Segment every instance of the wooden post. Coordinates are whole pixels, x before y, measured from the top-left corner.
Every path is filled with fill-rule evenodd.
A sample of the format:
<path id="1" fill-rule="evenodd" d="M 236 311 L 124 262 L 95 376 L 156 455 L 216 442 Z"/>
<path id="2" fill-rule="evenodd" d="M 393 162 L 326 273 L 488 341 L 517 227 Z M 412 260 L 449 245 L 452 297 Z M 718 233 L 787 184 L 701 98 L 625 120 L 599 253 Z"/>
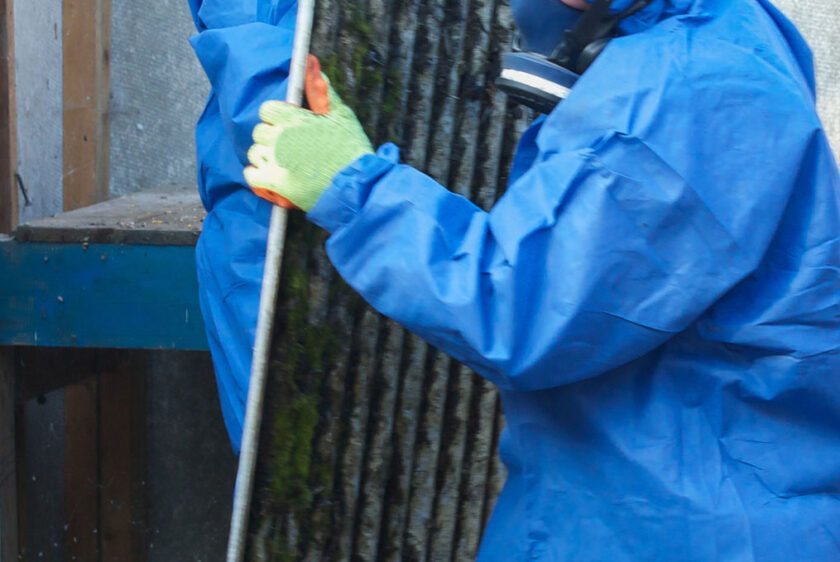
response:
<path id="1" fill-rule="evenodd" d="M 68 527 L 66 545 L 67 560 L 85 560 L 107 562 L 136 562 L 144 559 L 145 535 L 145 351 L 109 350 L 89 350 L 90 362 L 86 370 L 93 374 L 81 383 L 65 387 L 65 506 Z"/>
<path id="2" fill-rule="evenodd" d="M 17 418 L 16 389 L 14 373 L 13 348 L 0 347 L 0 562 L 17 561 L 20 550 L 19 505 L 18 507 L 19 487 L 16 441 Z"/>
<path id="3" fill-rule="evenodd" d="M 110 0 L 63 0 L 63 209 L 70 210 L 93 204 L 108 198 L 109 130 L 108 106 L 110 94 Z M 67 559 L 98 560 L 101 546 L 100 473 L 100 400 L 99 375 L 93 374 L 86 381 L 65 389 L 65 488 L 68 523 Z"/>
<path id="4" fill-rule="evenodd" d="M 63 166 L 64 172 L 63 183 L 64 211 L 92 204 L 108 198 L 109 164 L 109 123 L 108 108 L 110 93 L 110 24 L 111 0 L 63 0 Z"/>
<path id="5" fill-rule="evenodd" d="M 144 492 L 145 470 L 145 351 L 118 351 L 110 350 L 105 352 L 108 360 L 100 378 L 100 429 L 101 481 L 100 504 L 102 562 L 128 562 L 143 560 L 145 541 L 145 515 Z"/>
<path id="6" fill-rule="evenodd" d="M 13 0 L 0 0 L 0 233 L 9 233 L 17 226 L 18 215 L 17 188 L 15 177 L 17 154 L 14 63 Z"/>
<path id="7" fill-rule="evenodd" d="M 98 560 L 99 544 L 99 493 L 98 486 L 99 464 L 97 406 L 98 400 L 98 382 L 95 374 L 81 383 L 69 386 L 64 390 L 65 402 L 65 503 L 67 529 L 66 538 L 66 560 Z"/>

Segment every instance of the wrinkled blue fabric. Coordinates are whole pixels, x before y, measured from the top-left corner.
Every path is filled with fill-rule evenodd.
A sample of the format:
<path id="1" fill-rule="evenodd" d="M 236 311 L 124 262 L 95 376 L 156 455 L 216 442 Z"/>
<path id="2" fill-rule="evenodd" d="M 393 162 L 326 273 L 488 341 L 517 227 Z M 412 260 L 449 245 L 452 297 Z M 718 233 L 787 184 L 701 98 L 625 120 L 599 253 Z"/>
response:
<path id="1" fill-rule="evenodd" d="M 343 170 L 308 216 L 331 232 L 327 252 L 341 275 L 377 308 L 499 385 L 508 424 L 500 448 L 509 475 L 481 545 L 480 561 L 604 561 L 840 561 L 840 178 L 815 110 L 813 69 L 808 47 L 790 23 L 768 3 L 754 0 L 661 0 L 622 26 L 634 33 L 615 39 L 551 115 L 535 124 L 522 139 L 507 192 L 488 214 L 399 160 L 390 145 Z"/>
<path id="2" fill-rule="evenodd" d="M 211 83 L 212 91 L 196 129 L 199 189 L 207 214 L 196 251 L 201 307 L 213 359 L 223 415 L 235 451 L 239 452 L 255 333 L 271 205 L 247 190 L 242 171 L 261 103 L 269 99 L 284 99 L 294 30 L 296 2 L 273 0 L 189 0 L 199 33 L 190 41 Z"/>
<path id="3" fill-rule="evenodd" d="M 374 306 L 499 385 L 508 424 L 499 447 L 509 475 L 481 544 L 480 561 L 601 561 L 831 561 L 840 559 L 840 178 L 815 109 L 813 65 L 809 49 L 792 24 L 765 0 L 658 0 L 620 25 L 624 36 L 614 40 L 553 113 L 537 121 L 521 139 L 506 192 L 489 214 L 399 160 L 396 146 L 387 145 L 342 170 L 308 216 L 329 231 L 328 254 L 341 275 Z M 210 28 L 225 18 L 206 1 L 195 17 L 202 32 L 194 43 L 215 88 L 198 130 L 201 191 L 210 212 L 198 249 L 202 300 L 228 425 L 235 443 L 240 433 L 269 210 L 242 187 L 241 168 L 256 107 L 272 91 L 282 89 L 291 28 L 241 22 L 246 30 Z"/>

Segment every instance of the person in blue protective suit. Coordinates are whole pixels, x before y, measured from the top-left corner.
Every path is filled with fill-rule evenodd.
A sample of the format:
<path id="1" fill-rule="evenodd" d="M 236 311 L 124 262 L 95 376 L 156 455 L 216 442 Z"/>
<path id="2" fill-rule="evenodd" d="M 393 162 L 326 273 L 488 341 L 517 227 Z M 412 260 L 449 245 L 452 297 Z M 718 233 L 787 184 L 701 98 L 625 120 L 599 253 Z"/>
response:
<path id="1" fill-rule="evenodd" d="M 309 209 L 308 217 L 331 232 L 326 248 L 338 272 L 374 306 L 499 385 L 508 425 L 499 448 L 509 475 L 482 542 L 479 560 L 571 560 L 840 561 L 840 175 L 815 110 L 814 72 L 809 49 L 790 22 L 766 0 L 654 0 L 619 21 L 615 36 L 582 71 L 575 64 L 563 101 L 524 134 L 514 160 L 507 192 L 489 213 L 399 161 L 393 144 L 349 162 L 334 175 L 329 144 L 314 152 L 287 149 L 314 136 L 363 144 L 339 99 L 330 99 L 331 117 L 267 104 L 252 155 L 251 183 Z M 216 91 L 202 121 L 216 136 L 199 143 L 205 200 L 211 199 L 210 233 L 199 247 L 199 270 L 208 325 L 251 322 L 226 307 L 245 302 L 243 273 L 259 265 L 232 260 L 231 273 L 200 268 L 245 254 L 234 240 L 247 198 L 232 163 L 244 162 L 246 127 L 255 123 L 254 104 L 275 93 L 262 86 L 266 70 L 233 64 L 236 38 L 211 36 L 205 30 L 195 44 Z M 512 3 L 526 49 L 553 59 L 556 29 L 527 21 L 531 0 Z M 236 368 L 219 348 L 228 336 L 210 327 L 219 372 Z M 509 73 L 528 92 L 562 92 L 545 82 Z M 221 94 L 236 79 L 250 77 L 250 89 Z M 634 2 L 615 0 L 609 13 L 623 12 Z M 241 396 L 242 380 L 233 391 L 220 380 L 220 393 Z M 246 240 L 263 234 L 250 228 Z"/>

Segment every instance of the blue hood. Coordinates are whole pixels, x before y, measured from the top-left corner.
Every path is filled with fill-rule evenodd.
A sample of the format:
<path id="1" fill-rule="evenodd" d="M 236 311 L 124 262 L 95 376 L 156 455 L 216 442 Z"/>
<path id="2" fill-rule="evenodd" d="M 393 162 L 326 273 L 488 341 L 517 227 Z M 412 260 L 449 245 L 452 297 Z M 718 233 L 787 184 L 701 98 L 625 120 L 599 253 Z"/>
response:
<path id="1" fill-rule="evenodd" d="M 528 51 L 533 51 L 549 56 L 557 45 L 562 41 L 565 31 L 574 27 L 585 12 L 569 6 L 560 0 L 511 0 L 511 10 L 523 43 L 522 48 Z M 691 6 L 690 0 L 654 0 L 650 5 L 621 22 L 620 31 L 624 33 L 634 33 L 645 29 L 666 17 L 686 13 Z M 617 0 L 612 6 L 612 11 L 617 14 L 632 4 L 633 0 Z"/>
<path id="2" fill-rule="evenodd" d="M 653 0 L 652 3 L 637 13 L 623 20 L 619 27 L 620 32 L 625 35 L 640 33 L 669 18 L 684 16 L 690 16 L 698 21 L 716 18 L 731 9 L 733 5 L 746 0 Z M 814 69 L 812 52 L 792 22 L 768 0 L 749 0 L 760 6 L 772 20 L 783 39 L 783 43 L 779 45 L 784 58 L 793 57 L 803 79 L 810 84 L 812 95 L 816 95 L 815 90 Z M 759 22 L 740 22 L 744 30 L 734 28 L 724 39 L 737 43 L 742 32 L 746 36 Z M 615 0 L 612 11 L 619 12 L 632 4 L 635 0 Z"/>

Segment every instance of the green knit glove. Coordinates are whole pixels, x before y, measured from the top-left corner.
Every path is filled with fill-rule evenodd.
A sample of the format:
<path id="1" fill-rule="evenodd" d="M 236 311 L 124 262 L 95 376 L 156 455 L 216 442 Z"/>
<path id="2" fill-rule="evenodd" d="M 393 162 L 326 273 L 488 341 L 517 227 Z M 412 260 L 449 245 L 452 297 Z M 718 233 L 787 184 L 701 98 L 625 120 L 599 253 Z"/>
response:
<path id="1" fill-rule="evenodd" d="M 262 121 L 253 131 L 254 143 L 247 154 L 251 165 L 244 170 L 245 179 L 256 194 L 277 204 L 288 206 L 283 200 L 289 201 L 304 211 L 309 211 L 330 184 L 335 174 L 363 155 L 374 153 L 371 144 L 352 110 L 345 105 L 326 80 L 325 76 L 321 75 L 322 82 L 320 90 L 323 94 L 322 100 L 313 100 L 312 88 L 307 87 L 307 95 L 311 108 L 322 108 L 320 114 L 281 101 L 268 101 L 261 106 L 259 114 Z"/>

